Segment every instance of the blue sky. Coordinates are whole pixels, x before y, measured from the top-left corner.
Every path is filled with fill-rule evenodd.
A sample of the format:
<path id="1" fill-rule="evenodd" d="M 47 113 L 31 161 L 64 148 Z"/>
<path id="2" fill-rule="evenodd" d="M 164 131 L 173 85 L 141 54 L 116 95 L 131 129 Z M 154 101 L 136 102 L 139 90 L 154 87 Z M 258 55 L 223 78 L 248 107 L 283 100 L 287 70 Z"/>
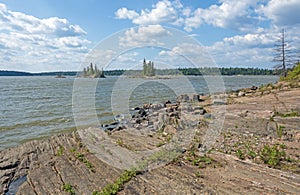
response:
<path id="1" fill-rule="evenodd" d="M 139 64 L 143 58 L 154 61 L 161 68 L 167 64 L 175 67 L 182 66 L 189 66 L 187 61 L 179 55 L 186 56 L 200 63 L 203 59 L 199 58 L 200 53 L 204 51 L 211 57 L 218 67 L 253 67 L 270 68 L 276 65 L 272 62 L 274 45 L 282 28 L 286 29 L 287 37 L 292 48 L 298 49 L 300 41 L 300 0 L 221 0 L 217 1 L 211 0 L 200 0 L 196 1 L 180 0 L 173 1 L 167 0 L 129 0 L 111 1 L 105 0 L 101 1 L 91 0 L 82 1 L 76 0 L 66 0 L 62 1 L 56 0 L 28 0 L 24 1 L 14 0 L 0 0 L 0 70 L 14 70 L 34 72 L 64 70 L 80 70 L 82 66 L 91 61 L 98 63 L 105 68 L 110 59 L 114 59 L 109 68 L 132 68 Z M 174 36 L 176 30 L 199 42 L 203 46 L 195 45 L 182 37 L 178 41 Z M 128 51 L 124 48 L 132 48 L 140 43 L 157 47 L 141 47 Z M 117 47 L 123 47 L 122 55 L 115 49 L 109 49 L 110 45 Z M 172 36 L 173 44 L 166 44 L 165 40 Z M 111 43 L 101 44 L 106 40 L 111 40 Z M 114 34 L 120 31 L 124 33 Z"/>

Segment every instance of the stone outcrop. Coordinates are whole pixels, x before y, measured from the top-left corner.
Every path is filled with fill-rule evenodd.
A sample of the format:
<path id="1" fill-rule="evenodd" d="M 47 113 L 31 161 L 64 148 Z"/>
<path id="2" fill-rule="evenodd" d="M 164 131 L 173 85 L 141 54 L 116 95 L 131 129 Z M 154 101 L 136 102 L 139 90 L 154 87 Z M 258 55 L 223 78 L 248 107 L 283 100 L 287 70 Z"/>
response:
<path id="1" fill-rule="evenodd" d="M 182 96 L 175 102 L 170 101 L 159 104 L 148 104 L 132 109 L 132 117 L 126 122 L 123 116 L 117 116 L 115 122 L 98 128 L 89 128 L 70 133 L 61 134 L 40 140 L 36 140 L 25 143 L 17 147 L 0 151 L 0 194 L 8 193 L 13 194 L 83 194 L 91 194 L 96 191 L 100 192 L 107 184 L 114 183 L 124 170 L 115 165 L 117 164 L 130 165 L 130 159 L 137 158 L 143 160 L 143 151 L 150 151 L 163 148 L 173 143 L 174 138 L 188 127 L 196 132 L 191 142 L 186 145 L 178 147 L 177 157 L 160 166 L 145 170 L 134 177 L 128 182 L 123 184 L 122 189 L 118 194 L 262 194 L 298 194 L 300 187 L 300 158 L 299 154 L 300 146 L 300 117 L 297 113 L 300 107 L 300 88 L 294 88 L 275 90 L 266 95 L 254 88 L 239 98 L 236 92 L 227 96 L 232 100 L 226 105 L 219 103 L 214 105 L 210 98 Z M 223 131 L 218 138 L 212 151 L 202 158 L 197 150 L 206 138 L 207 126 L 219 117 L 211 112 L 214 108 L 224 107 L 226 106 L 225 120 L 223 126 Z M 278 166 L 271 166 L 261 162 L 259 151 L 266 145 L 276 145 L 277 143 L 289 158 L 283 159 Z M 257 152 L 257 156 L 252 158 L 246 152 L 244 157 L 236 151 L 245 151 L 241 146 Z M 160 163 L 162 156 L 156 156 L 155 160 Z M 127 154 L 120 158 L 118 154 Z"/>

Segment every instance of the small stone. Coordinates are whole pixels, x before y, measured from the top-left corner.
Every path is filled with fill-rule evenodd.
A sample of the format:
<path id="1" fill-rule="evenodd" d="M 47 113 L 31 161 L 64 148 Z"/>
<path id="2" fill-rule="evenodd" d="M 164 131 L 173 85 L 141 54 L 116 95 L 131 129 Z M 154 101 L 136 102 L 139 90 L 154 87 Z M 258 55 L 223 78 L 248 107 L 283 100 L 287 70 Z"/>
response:
<path id="1" fill-rule="evenodd" d="M 194 94 L 192 97 L 192 101 L 197 102 L 201 101 L 200 100 L 200 95 L 198 94 Z"/>
<path id="2" fill-rule="evenodd" d="M 205 119 L 213 119 L 214 118 L 212 114 L 208 113 L 205 113 L 204 116 Z"/>
<path id="3" fill-rule="evenodd" d="M 253 86 L 249 89 L 253 90 L 257 90 L 259 88 L 257 86 Z"/>
<path id="4" fill-rule="evenodd" d="M 245 92 L 241 91 L 238 93 L 238 97 L 240 97 L 245 96 Z"/>
<path id="5" fill-rule="evenodd" d="M 188 112 L 193 112 L 193 108 L 190 106 L 188 106 L 187 109 Z"/>
<path id="6" fill-rule="evenodd" d="M 177 97 L 177 102 L 188 102 L 190 99 L 188 95 L 186 94 L 184 94 Z"/>

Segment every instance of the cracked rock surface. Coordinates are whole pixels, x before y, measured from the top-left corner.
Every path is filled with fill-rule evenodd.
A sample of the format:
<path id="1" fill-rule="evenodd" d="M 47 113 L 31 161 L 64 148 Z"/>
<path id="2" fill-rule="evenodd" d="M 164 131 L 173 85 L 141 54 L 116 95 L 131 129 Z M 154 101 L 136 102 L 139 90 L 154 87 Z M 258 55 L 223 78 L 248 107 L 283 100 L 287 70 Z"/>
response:
<path id="1" fill-rule="evenodd" d="M 289 113 L 300 108 L 300 87 L 291 89 L 274 90 L 262 95 L 259 89 L 252 89 L 244 95 L 233 95 L 227 105 L 223 130 L 217 140 L 213 150 L 208 155 L 203 167 L 201 159 L 193 148 L 193 144 L 198 146 L 203 141 L 207 126 L 214 118 L 205 119 L 204 113 L 197 113 L 203 110 L 210 113 L 213 108 L 211 101 L 207 99 L 192 105 L 193 111 L 186 117 L 193 121 L 196 117 L 200 122 L 194 127 L 196 132 L 195 139 L 181 151 L 179 157 L 159 167 L 142 172 L 123 185 L 123 189 L 117 194 L 254 194 L 300 194 L 300 116 L 283 117 L 285 113 Z M 95 191 L 101 191 L 108 183 L 114 183 L 123 171 L 112 163 L 131 164 L 127 162 L 120 162 L 117 157 L 113 163 L 108 159 L 117 152 L 127 153 L 134 156 L 142 151 L 154 150 L 168 144 L 173 136 L 182 131 L 171 122 L 159 131 L 143 130 L 143 123 L 138 125 L 141 129 L 126 128 L 103 135 L 101 129 L 93 128 L 53 136 L 45 139 L 31 141 L 16 147 L 0 151 L 0 194 L 5 194 L 9 189 L 11 184 L 21 178 L 25 180 L 15 187 L 17 194 L 70 194 L 64 186 L 70 185 L 75 194 L 91 194 Z M 286 153 L 293 161 L 281 165 L 291 165 L 292 169 L 284 169 L 280 167 L 273 167 L 252 159 L 247 157 L 243 159 L 237 157 L 235 150 L 242 145 L 253 144 L 253 150 L 267 144 L 277 144 L 284 144 Z M 276 127 L 281 126 L 285 127 L 281 137 L 276 134 Z M 105 140 L 105 136 L 110 139 L 110 143 Z M 188 100 L 184 95 L 181 99 Z M 175 117 L 168 114 L 169 118 Z M 128 156 L 129 161 L 132 156 Z M 222 104 L 218 106 L 226 106 Z"/>

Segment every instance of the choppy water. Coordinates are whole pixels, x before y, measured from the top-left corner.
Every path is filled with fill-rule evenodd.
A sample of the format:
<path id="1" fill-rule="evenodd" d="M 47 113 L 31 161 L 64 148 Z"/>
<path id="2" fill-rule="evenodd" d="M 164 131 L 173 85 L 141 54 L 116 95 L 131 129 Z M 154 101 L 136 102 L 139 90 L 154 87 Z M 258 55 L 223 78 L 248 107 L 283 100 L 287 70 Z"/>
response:
<path id="1" fill-rule="evenodd" d="M 95 113 L 100 123 L 107 123 L 113 119 L 112 110 L 120 112 L 124 109 L 151 102 L 161 102 L 165 100 L 175 99 L 178 94 L 193 90 L 198 93 L 208 93 L 212 91 L 217 91 L 222 88 L 222 83 L 214 77 L 208 77 L 206 80 L 201 77 L 187 77 L 181 78 L 176 77 L 169 79 L 152 79 L 144 80 L 140 78 L 132 78 L 120 79 L 120 77 L 109 77 L 105 79 L 76 79 L 76 85 L 74 86 L 75 77 L 68 77 L 64 79 L 59 79 L 51 77 L 0 77 L 0 150 L 17 145 L 28 140 L 34 139 L 51 135 L 60 132 L 69 131 L 76 128 L 73 112 L 75 112 L 79 122 L 80 128 L 95 125 L 95 121 L 89 119 L 89 117 L 93 118 L 93 113 Z M 223 79 L 227 90 L 233 90 L 254 85 L 259 86 L 262 84 L 277 82 L 278 76 L 224 76 Z M 72 105 L 72 93 L 81 101 L 74 101 Z M 95 84 L 95 88 L 91 87 Z"/>

